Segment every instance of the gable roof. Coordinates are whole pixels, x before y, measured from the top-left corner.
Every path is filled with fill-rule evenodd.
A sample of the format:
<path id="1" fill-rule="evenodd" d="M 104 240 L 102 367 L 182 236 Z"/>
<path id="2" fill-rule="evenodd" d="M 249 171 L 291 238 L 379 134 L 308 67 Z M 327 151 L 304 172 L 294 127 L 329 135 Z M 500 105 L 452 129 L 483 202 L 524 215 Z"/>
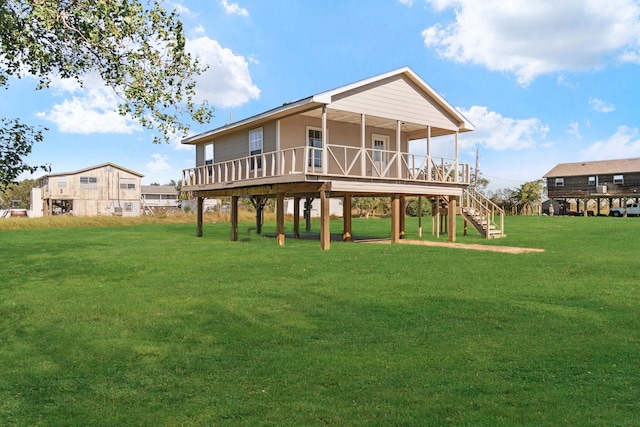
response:
<path id="1" fill-rule="evenodd" d="M 176 195 L 179 193 L 174 186 L 168 185 L 141 185 L 141 194 L 145 194 Z"/>
<path id="2" fill-rule="evenodd" d="M 473 131 L 475 127 L 464 116 L 421 78 L 410 68 L 406 66 L 401 68 L 320 93 L 295 101 L 285 103 L 281 106 L 239 121 L 227 124 L 223 126 L 182 140 L 182 144 L 193 144 L 202 140 L 211 140 L 215 137 L 219 137 L 228 133 L 256 127 L 265 122 L 279 119 L 296 114 L 299 114 L 316 109 L 336 101 L 342 96 L 352 91 L 381 82 L 392 77 L 401 76 L 407 79 L 420 91 L 424 94 L 457 123 L 459 132 Z"/>
<path id="3" fill-rule="evenodd" d="M 565 163 L 558 164 L 551 170 L 543 176 L 545 178 L 593 175 L 612 174 L 636 173 L 640 172 L 640 158 L 632 158 L 630 159 L 623 159 L 585 162 Z"/>
<path id="4" fill-rule="evenodd" d="M 139 177 L 144 177 L 144 175 L 139 173 L 123 167 L 110 162 L 105 163 L 81 169 L 76 171 L 68 172 L 53 173 L 42 176 L 40 179 L 50 177 L 70 175 L 74 175 L 101 168 L 109 166 L 126 172 L 135 175 Z"/>

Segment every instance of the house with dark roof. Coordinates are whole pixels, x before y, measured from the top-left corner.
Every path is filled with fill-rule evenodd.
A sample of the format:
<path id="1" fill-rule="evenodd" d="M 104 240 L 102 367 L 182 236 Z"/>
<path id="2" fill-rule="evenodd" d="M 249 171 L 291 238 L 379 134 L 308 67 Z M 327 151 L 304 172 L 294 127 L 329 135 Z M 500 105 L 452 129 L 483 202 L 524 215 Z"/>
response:
<path id="1" fill-rule="evenodd" d="M 277 243 L 284 244 L 285 199 L 293 198 L 293 236 L 299 236 L 300 200 L 310 206 L 312 200 L 320 200 L 320 242 L 323 249 L 329 249 L 329 202 L 332 197 L 342 199 L 343 213 L 343 241 L 351 238 L 351 197 L 389 197 L 391 201 L 391 241 L 396 242 L 404 234 L 404 201 L 407 196 L 425 198 L 435 207 L 433 211 L 447 216 L 449 240 L 455 240 L 455 218 L 460 212 L 488 237 L 502 236 L 503 222 L 495 219 L 495 209 L 478 194 L 470 194 L 470 167 L 458 159 L 458 134 L 474 130 L 474 126 L 457 110 L 410 68 L 405 67 L 301 99 L 236 122 L 184 139 L 181 143 L 195 146 L 196 166 L 182 171 L 183 191 L 193 192 L 198 201 L 198 236 L 202 235 L 202 201 L 206 198 L 231 197 L 231 239 L 238 240 L 237 219 L 238 197 L 250 197 L 257 210 L 256 223 L 259 229 L 261 210 L 267 197 L 276 199 Z M 431 149 L 434 138 L 448 149 L 449 157 L 435 157 Z M 422 149 L 411 152 L 411 144 L 421 144 Z"/>
<path id="2" fill-rule="evenodd" d="M 547 195 L 550 199 L 567 201 L 571 199 L 575 199 L 578 206 L 581 200 L 586 207 L 589 200 L 597 200 L 596 206 L 599 214 L 601 205 L 600 201 L 604 199 L 608 200 L 610 208 L 615 198 L 622 206 L 628 198 L 637 200 L 640 196 L 640 158 L 582 162 L 562 163 L 557 165 L 542 177 L 546 179 L 547 189 Z M 588 208 L 582 211 L 587 214 Z"/>

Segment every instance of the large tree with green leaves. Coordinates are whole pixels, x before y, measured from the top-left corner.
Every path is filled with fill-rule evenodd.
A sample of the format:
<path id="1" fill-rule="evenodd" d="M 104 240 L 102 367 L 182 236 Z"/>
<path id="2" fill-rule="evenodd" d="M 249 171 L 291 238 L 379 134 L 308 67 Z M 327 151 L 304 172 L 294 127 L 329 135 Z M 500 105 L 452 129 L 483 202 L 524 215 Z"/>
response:
<path id="1" fill-rule="evenodd" d="M 521 213 L 525 215 L 536 212 L 545 194 L 545 189 L 544 180 L 541 179 L 536 181 L 526 182 L 519 187 L 516 191 L 514 196 L 518 202 L 519 206 L 521 206 Z"/>
<path id="2" fill-rule="evenodd" d="M 195 101 L 195 78 L 205 71 L 205 67 L 185 50 L 186 40 L 178 13 L 166 11 L 160 1 L 120 0 L 0 0 L 0 87 L 8 87 L 12 79 L 30 75 L 38 78 L 37 89 L 47 88 L 53 79 L 61 78 L 74 79 L 81 85 L 88 74 L 96 73 L 119 97 L 118 111 L 139 121 L 143 127 L 159 132 L 153 142 L 167 141 L 177 133 L 187 134 L 191 119 L 201 124 L 209 122 L 213 111 L 206 102 L 199 104 Z M 42 138 L 42 129 L 31 128 L 14 119 L 2 120 L 0 132 L 0 155 L 4 158 L 13 156 L 14 162 L 2 163 L 0 174 L 0 189 L 16 179 L 19 174 L 35 168 L 26 164 L 23 158 L 30 152 L 33 142 Z"/>

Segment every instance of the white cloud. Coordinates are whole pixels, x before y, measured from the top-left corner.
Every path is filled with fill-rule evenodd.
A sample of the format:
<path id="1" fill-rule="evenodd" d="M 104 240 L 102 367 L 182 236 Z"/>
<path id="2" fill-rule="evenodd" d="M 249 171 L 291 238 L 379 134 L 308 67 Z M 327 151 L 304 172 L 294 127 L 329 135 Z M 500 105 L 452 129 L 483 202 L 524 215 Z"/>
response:
<path id="1" fill-rule="evenodd" d="M 582 139 L 582 136 L 580 132 L 579 123 L 575 122 L 573 122 L 569 124 L 569 128 L 566 132 L 571 135 L 572 135 L 577 139 Z"/>
<path id="2" fill-rule="evenodd" d="M 406 6 L 411 7 L 413 3 L 413 0 L 398 0 L 398 2 Z"/>
<path id="3" fill-rule="evenodd" d="M 86 89 L 80 89 L 75 81 L 67 80 L 57 80 L 52 83 L 52 89 L 59 91 L 61 96 L 65 92 L 75 93 L 79 92 L 81 96 L 64 99 L 61 103 L 56 104 L 48 111 L 38 112 L 36 115 L 56 124 L 60 132 L 81 134 L 102 133 L 124 133 L 129 134 L 141 130 L 141 126 L 129 117 L 120 115 L 117 111 L 118 99 L 111 89 L 94 83 L 90 77 L 85 85 Z"/>
<path id="4" fill-rule="evenodd" d="M 592 144 L 580 152 L 586 160 L 595 160 L 614 159 L 640 157 L 640 140 L 638 137 L 638 129 L 625 126 L 619 126 L 615 134 L 603 141 L 598 141 Z"/>
<path id="5" fill-rule="evenodd" d="M 445 25 L 439 24 L 426 28 L 422 34 L 426 46 L 435 48 L 441 57 L 463 63 L 481 64 L 491 70 L 512 73 L 521 85 L 526 86 L 538 76 L 555 72 L 591 70 L 600 68 L 613 58 L 626 62 L 640 63 L 640 6 L 636 0 L 548 0 L 532 2 L 528 0 L 428 0 L 435 9 L 442 10 L 450 8 L 455 10 L 455 21 Z"/>
<path id="6" fill-rule="evenodd" d="M 549 130 L 548 126 L 542 124 L 538 118 L 518 119 L 504 117 L 499 113 L 488 111 L 487 107 L 479 106 L 473 106 L 468 110 L 459 108 L 460 112 L 475 125 L 475 131 L 460 135 L 460 150 L 468 150 L 474 146 L 481 145 L 489 149 L 498 151 L 505 150 L 521 150 L 538 146 L 543 142 Z"/>
<path id="7" fill-rule="evenodd" d="M 152 154 L 153 161 L 148 161 L 146 165 L 148 170 L 154 172 L 168 170 L 172 169 L 170 165 L 168 164 L 167 160 L 169 159 L 168 155 L 156 154 Z"/>
<path id="8" fill-rule="evenodd" d="M 607 103 L 597 98 L 591 98 L 589 101 L 589 105 L 590 103 L 592 109 L 599 112 L 606 113 L 612 112 L 615 111 L 615 107 L 613 104 Z"/>
<path id="9" fill-rule="evenodd" d="M 202 75 L 198 77 L 197 86 L 197 100 L 208 99 L 211 104 L 224 107 L 230 107 L 237 106 L 259 97 L 260 89 L 252 82 L 247 60 L 243 56 L 237 55 L 230 49 L 221 47 L 218 42 L 207 37 L 201 37 L 187 41 L 187 50 L 198 56 L 203 64 L 209 65 L 209 69 Z"/>
<path id="10" fill-rule="evenodd" d="M 228 0 L 222 0 L 221 3 L 224 8 L 226 13 L 229 14 L 233 14 L 241 16 L 249 16 L 249 14 L 248 10 L 239 6 L 238 3 L 229 3 Z"/>

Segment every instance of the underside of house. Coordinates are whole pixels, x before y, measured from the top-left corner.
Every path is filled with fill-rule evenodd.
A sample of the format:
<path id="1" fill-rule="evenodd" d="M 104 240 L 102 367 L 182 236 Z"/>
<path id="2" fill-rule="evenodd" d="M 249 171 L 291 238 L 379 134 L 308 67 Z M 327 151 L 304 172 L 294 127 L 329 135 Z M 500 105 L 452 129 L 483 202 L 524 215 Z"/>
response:
<path id="1" fill-rule="evenodd" d="M 426 198 L 432 204 L 436 215 L 446 215 L 449 240 L 455 240 L 455 216 L 460 213 L 487 237 L 503 236 L 502 215 L 499 209 L 470 188 L 470 166 L 458 161 L 458 134 L 473 130 L 473 126 L 457 111 L 410 69 L 407 67 L 293 102 L 244 120 L 186 139 L 182 143 L 196 145 L 196 167 L 183 171 L 183 191 L 192 191 L 198 199 L 198 236 L 202 235 L 202 204 L 204 198 L 231 197 L 231 239 L 238 240 L 238 198 L 250 197 L 257 211 L 256 226 L 260 224 L 265 201 L 270 198 L 276 199 L 277 244 L 285 244 L 284 200 L 291 197 L 294 201 L 293 236 L 300 236 L 300 200 L 320 199 L 320 242 L 323 249 L 329 248 L 331 238 L 329 228 L 329 198 L 342 198 L 344 226 L 342 237 L 347 241 L 352 238 L 351 201 L 353 197 L 389 197 L 391 201 L 391 241 L 395 242 L 404 235 L 404 200 L 411 195 Z M 434 157 L 431 152 L 436 147 L 449 155 Z"/>

